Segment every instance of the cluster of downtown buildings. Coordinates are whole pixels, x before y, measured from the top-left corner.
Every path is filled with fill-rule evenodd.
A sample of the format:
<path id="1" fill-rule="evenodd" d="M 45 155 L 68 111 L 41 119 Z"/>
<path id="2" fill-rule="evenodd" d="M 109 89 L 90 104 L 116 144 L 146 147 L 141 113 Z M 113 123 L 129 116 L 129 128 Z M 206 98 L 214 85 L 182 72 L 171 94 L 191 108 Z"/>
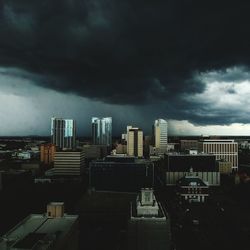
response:
<path id="1" fill-rule="evenodd" d="M 153 122 L 152 135 L 144 135 L 141 128 L 128 125 L 125 131 L 117 141 L 112 138 L 112 117 L 101 118 L 93 117 L 91 121 L 92 135 L 91 142 L 79 144 L 76 133 L 76 121 L 72 119 L 51 118 L 51 142 L 40 144 L 40 162 L 45 171 L 43 176 L 34 178 L 34 183 L 58 183 L 81 182 L 87 179 L 81 178 L 87 176 L 90 194 L 95 190 L 110 191 L 135 192 L 139 195 L 130 205 L 130 211 L 128 223 L 128 243 L 129 249 L 144 249 L 151 244 L 159 245 L 159 237 L 165 249 L 170 249 L 170 223 L 168 215 L 154 195 L 154 187 L 159 186 L 176 186 L 178 199 L 184 202 L 205 202 L 209 196 L 209 186 L 220 186 L 220 176 L 230 174 L 238 169 L 238 143 L 229 139 L 221 139 L 181 140 L 177 143 L 168 141 L 168 123 L 166 119 L 158 119 Z M 51 202 L 47 206 L 46 214 L 31 214 L 3 236 L 0 245 L 0 249 L 78 249 L 78 236 L 79 220 L 78 215 L 69 215 L 64 213 L 64 202 Z"/>
<path id="2" fill-rule="evenodd" d="M 220 175 L 237 171 L 238 167 L 238 143 L 233 140 L 227 139 L 182 140 L 178 143 L 168 143 L 168 123 L 166 119 L 158 119 L 153 122 L 152 131 L 152 135 L 144 135 L 143 130 L 138 127 L 127 125 L 126 132 L 122 134 L 120 140 L 112 143 L 112 117 L 101 118 L 93 117 L 91 122 L 92 130 L 92 136 L 91 143 L 84 145 L 78 145 L 76 138 L 76 121 L 71 119 L 51 118 L 51 144 L 41 145 L 41 161 L 52 166 L 46 173 L 46 176 L 52 178 L 57 176 L 72 177 L 78 177 L 87 172 L 89 176 L 89 183 L 93 188 L 107 190 L 124 190 L 131 191 L 146 187 L 153 187 L 155 184 L 155 175 L 159 181 L 165 185 L 176 185 L 179 179 L 189 175 L 190 171 L 195 176 L 201 179 L 208 185 L 220 185 Z"/>
<path id="3" fill-rule="evenodd" d="M 72 119 L 51 118 L 51 143 L 55 145 L 58 149 L 63 150 L 71 149 L 72 150 L 76 149 L 76 121 Z M 92 120 L 92 145 L 103 145 L 108 147 L 112 147 L 112 117 L 101 118 L 93 117 Z M 127 126 L 127 130 L 126 133 L 122 134 L 122 139 L 124 143 L 125 141 L 126 148 L 120 149 L 121 152 L 130 156 L 143 157 L 143 144 L 144 146 L 143 137 L 143 132 L 140 128 L 131 126 Z M 166 120 L 162 119 L 157 119 L 154 124 L 153 129 L 155 148 L 163 152 L 167 152 L 168 142 L 168 125 Z"/>

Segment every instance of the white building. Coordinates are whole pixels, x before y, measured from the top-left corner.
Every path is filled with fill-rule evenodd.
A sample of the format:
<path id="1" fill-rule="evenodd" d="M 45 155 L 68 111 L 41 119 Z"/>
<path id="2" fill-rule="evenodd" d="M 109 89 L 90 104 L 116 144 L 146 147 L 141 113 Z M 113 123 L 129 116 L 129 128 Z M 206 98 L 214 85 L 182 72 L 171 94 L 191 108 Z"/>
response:
<path id="1" fill-rule="evenodd" d="M 216 156 L 216 160 L 224 160 L 232 163 L 232 170 L 238 170 L 238 143 L 233 140 L 226 139 L 220 140 L 209 139 L 199 142 L 199 151 L 205 153 L 209 154 L 213 154 Z"/>
<path id="2" fill-rule="evenodd" d="M 155 146 L 156 148 L 165 149 L 167 148 L 168 140 L 168 124 L 166 120 L 162 119 L 156 119 L 154 123 L 154 134 Z"/>

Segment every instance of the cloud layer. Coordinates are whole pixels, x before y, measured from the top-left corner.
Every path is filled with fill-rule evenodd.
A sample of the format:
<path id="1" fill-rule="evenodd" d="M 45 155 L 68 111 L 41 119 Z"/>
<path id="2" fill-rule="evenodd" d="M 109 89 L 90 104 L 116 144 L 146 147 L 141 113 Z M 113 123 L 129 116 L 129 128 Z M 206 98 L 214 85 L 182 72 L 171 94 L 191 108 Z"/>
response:
<path id="1" fill-rule="evenodd" d="M 186 120 L 194 124 L 206 125 L 240 123 L 249 123 L 248 98 L 250 87 L 250 37 L 248 24 L 250 2 L 203 0 L 170 0 L 166 1 L 98 0 L 21 0 L 0 1 L 0 81 L 1 93 L 8 87 L 10 94 L 29 97 L 37 94 L 37 88 L 27 88 L 26 83 L 38 87 L 43 94 L 46 88 L 53 96 L 68 94 L 75 109 L 75 115 L 81 113 L 80 99 L 89 107 L 88 116 L 99 111 L 86 103 L 99 103 L 100 114 L 105 111 L 100 107 L 102 102 L 108 112 L 119 114 L 118 110 L 123 110 L 142 123 L 160 117 L 165 117 L 177 120 Z M 48 106 L 41 104 L 40 109 L 45 110 Z M 61 106 L 53 111 L 60 113 Z M 66 115 L 71 109 L 65 108 Z"/>

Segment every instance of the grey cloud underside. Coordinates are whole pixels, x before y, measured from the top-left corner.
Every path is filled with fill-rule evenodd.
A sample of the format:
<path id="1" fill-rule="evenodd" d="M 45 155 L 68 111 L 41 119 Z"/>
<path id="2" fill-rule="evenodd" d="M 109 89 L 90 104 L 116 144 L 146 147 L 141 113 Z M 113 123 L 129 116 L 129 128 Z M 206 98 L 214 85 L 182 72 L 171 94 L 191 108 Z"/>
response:
<path id="1" fill-rule="evenodd" d="M 137 105 L 168 101 L 172 105 L 166 105 L 161 109 L 168 108 L 168 115 L 174 118 L 186 118 L 198 123 L 231 123 L 232 119 L 230 112 L 224 111 L 224 118 L 220 120 L 222 110 L 211 110 L 207 107 L 198 107 L 199 103 L 192 103 L 185 100 L 181 96 L 204 92 L 205 85 L 203 81 L 194 76 L 200 72 L 218 70 L 223 73 L 229 66 L 242 65 L 247 69 L 250 62 L 250 51 L 249 18 L 250 2 L 203 0 L 184 1 L 180 0 L 156 1 L 109 0 L 105 1 L 97 0 L 24 0 L 20 1 L 12 0 L 0 1 L 0 65 L 23 69 L 37 76 L 34 82 L 39 85 L 64 92 L 68 92 L 108 103 Z M 244 70 L 244 74 L 224 74 L 225 81 L 236 80 L 243 78 L 249 79 L 248 71 Z M 221 78 L 223 74 L 208 77 Z"/>

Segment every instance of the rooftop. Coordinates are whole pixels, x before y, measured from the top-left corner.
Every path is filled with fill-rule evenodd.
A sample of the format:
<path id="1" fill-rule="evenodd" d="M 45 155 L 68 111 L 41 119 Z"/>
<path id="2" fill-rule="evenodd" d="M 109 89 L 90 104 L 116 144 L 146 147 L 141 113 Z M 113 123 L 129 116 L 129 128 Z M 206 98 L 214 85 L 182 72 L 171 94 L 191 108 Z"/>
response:
<path id="1" fill-rule="evenodd" d="M 131 220 L 142 220 L 146 219 L 161 220 L 166 220 L 166 216 L 165 215 L 162 207 L 160 203 L 158 203 L 153 193 L 153 190 L 148 188 L 144 188 L 146 189 L 141 189 L 141 193 L 137 195 L 137 200 L 132 203 L 131 204 Z"/>
<path id="2" fill-rule="evenodd" d="M 38 250 L 43 249 L 47 249 L 53 243 L 64 237 L 78 219 L 78 215 L 66 215 L 65 213 L 63 217 L 50 218 L 45 215 L 41 214 L 31 214 L 18 224 L 6 234 L 4 235 L 0 241 L 0 248 L 1 250 L 33 249 L 34 246 Z"/>
<path id="3" fill-rule="evenodd" d="M 138 158 L 133 156 L 121 155 L 110 155 L 108 156 L 107 156 L 103 159 L 99 159 L 92 162 L 105 163 L 107 162 L 112 164 L 113 163 L 132 163 L 130 164 L 139 163 L 144 164 L 150 162 L 149 160 Z"/>
<path id="4" fill-rule="evenodd" d="M 204 181 L 198 177 L 194 176 L 185 176 L 181 178 L 180 178 L 178 182 L 178 185 L 183 186 L 199 186 L 204 187 L 208 186 L 204 183 Z"/>
<path id="5" fill-rule="evenodd" d="M 234 143 L 235 142 L 234 139 L 205 139 L 200 142 L 216 142 L 220 143 L 223 142 L 227 143 L 230 142 Z"/>
<path id="6" fill-rule="evenodd" d="M 186 156 L 194 157 L 205 156 L 203 157 L 207 156 L 211 156 L 209 157 L 213 156 L 213 154 L 203 153 L 199 153 L 199 152 L 196 154 L 185 153 L 177 152 L 171 152 L 164 155 L 170 156 L 174 156 L 178 157 L 176 156 L 180 157 L 178 156 L 188 157 Z M 192 150 L 198 150 L 196 149 L 189 149 Z"/>

